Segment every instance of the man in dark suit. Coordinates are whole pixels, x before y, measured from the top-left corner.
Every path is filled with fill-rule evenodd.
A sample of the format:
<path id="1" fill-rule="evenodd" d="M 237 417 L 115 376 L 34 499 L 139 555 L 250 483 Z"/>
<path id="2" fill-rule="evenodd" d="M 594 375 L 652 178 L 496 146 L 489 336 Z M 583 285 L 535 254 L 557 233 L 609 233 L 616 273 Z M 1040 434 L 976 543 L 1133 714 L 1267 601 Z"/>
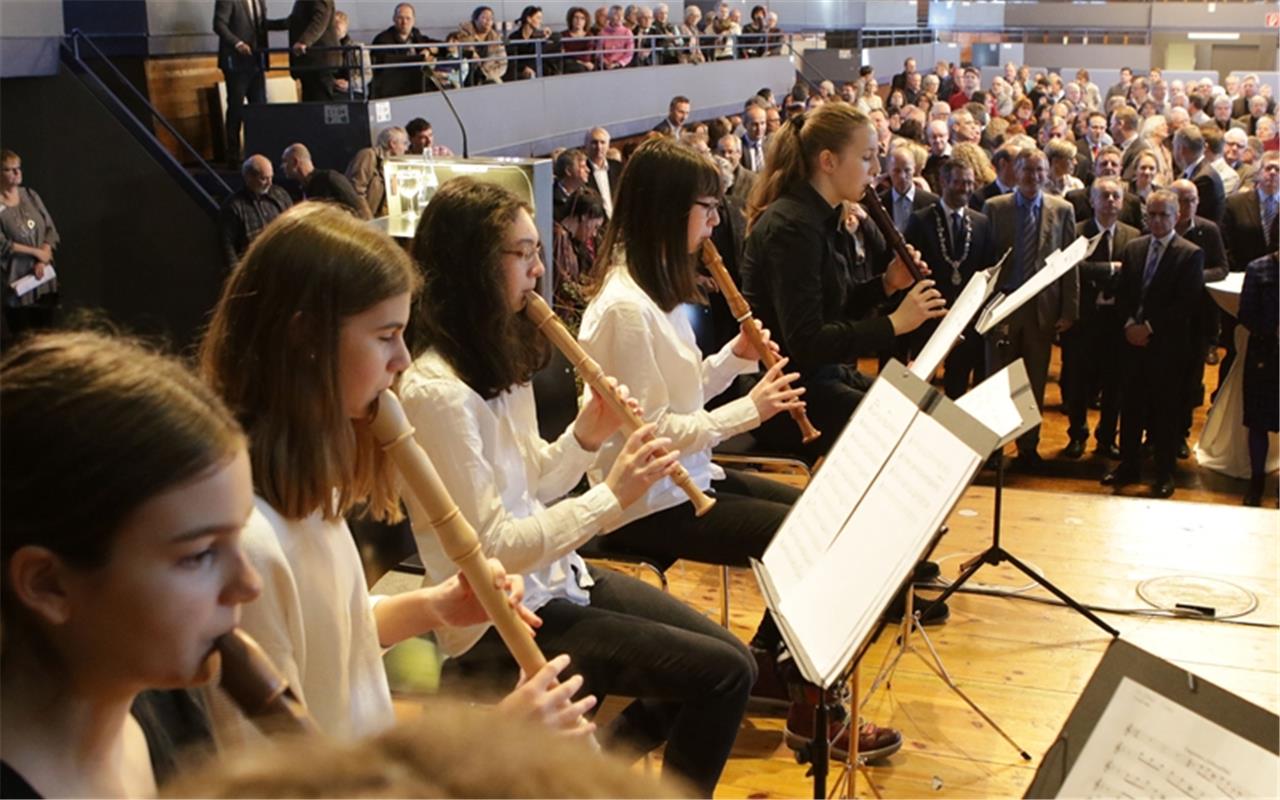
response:
<path id="1" fill-rule="evenodd" d="M 1017 188 L 1012 194 L 999 196 L 987 201 L 983 212 L 990 220 L 994 233 L 994 252 L 1013 251 L 997 278 L 997 286 L 1007 296 L 1043 267 L 1047 256 L 1056 250 L 1067 247 L 1075 238 L 1075 227 L 1072 209 L 1069 202 L 1042 192 L 1049 175 L 1048 159 L 1040 150 L 1029 147 L 1020 152 L 1015 161 Z M 1024 361 L 1037 403 L 1042 407 L 1052 345 L 1055 335 L 1068 329 L 1078 317 L 1079 295 L 1079 274 L 1073 268 L 1016 311 L 988 336 L 986 356 L 989 375 L 1021 357 Z M 1038 426 L 1018 439 L 1018 466 L 1029 471 L 1040 468 L 1042 460 L 1037 452 L 1040 431 Z"/>
<path id="2" fill-rule="evenodd" d="M 690 100 L 684 96 L 675 96 L 670 101 L 668 115 L 651 130 L 660 134 L 678 139 L 690 112 Z"/>
<path id="3" fill-rule="evenodd" d="M 587 168 L 590 174 L 588 183 L 600 196 L 604 204 L 607 218 L 612 216 L 614 198 L 622 169 L 621 164 L 606 157 L 612 139 L 605 128 L 594 128 L 586 135 L 585 148 L 587 159 Z"/>
<path id="4" fill-rule="evenodd" d="M 1100 150 L 1094 164 L 1094 173 L 1096 177 L 1121 177 L 1121 151 L 1113 145 L 1104 147 Z M 1126 189 L 1122 200 L 1118 220 L 1141 231 L 1143 227 L 1142 216 L 1142 203 L 1139 197 Z M 1065 198 L 1073 206 L 1076 223 L 1088 221 L 1095 215 L 1091 204 L 1092 196 L 1088 188 L 1072 190 L 1066 193 Z"/>
<path id="5" fill-rule="evenodd" d="M 1078 458 L 1083 455 L 1088 437 L 1087 408 L 1096 390 L 1100 390 L 1100 420 L 1094 432 L 1096 451 L 1114 459 L 1119 457 L 1116 436 L 1120 407 L 1120 379 L 1118 353 L 1122 340 L 1122 319 L 1117 317 L 1115 292 L 1121 263 L 1120 257 L 1128 243 L 1140 235 L 1139 230 L 1118 220 L 1125 189 L 1117 175 L 1096 178 L 1091 188 L 1093 217 L 1076 224 L 1076 236 L 1099 237 L 1093 251 L 1078 267 L 1080 275 L 1080 318 L 1062 337 L 1063 374 L 1071 377 L 1062 387 L 1069 418 L 1069 443 L 1062 453 L 1066 458 Z"/>
<path id="6" fill-rule="evenodd" d="M 1226 199 L 1221 231 L 1227 253 L 1229 271 L 1242 273 L 1248 264 L 1255 259 L 1275 251 L 1280 245 L 1280 238 L 1277 234 L 1277 208 L 1280 204 L 1280 153 L 1270 151 L 1263 154 L 1256 186 L 1253 190 L 1234 193 Z M 1228 374 L 1235 355 L 1234 338 L 1235 318 L 1223 313 L 1221 317 L 1221 333 L 1226 353 L 1219 365 L 1219 387 Z"/>
<path id="7" fill-rule="evenodd" d="M 1181 420 L 1177 457 L 1184 460 L 1190 456 L 1188 442 L 1194 411 L 1204 400 L 1204 388 L 1203 379 L 1206 355 L 1211 344 L 1216 344 L 1219 317 L 1217 304 L 1207 292 L 1201 292 L 1200 300 L 1192 318 L 1192 337 L 1186 366 L 1185 413 Z M 1226 278 L 1228 270 L 1226 254 L 1219 227 L 1212 221 L 1197 215 L 1198 191 L 1194 183 L 1184 179 L 1173 181 L 1169 188 L 1178 198 L 1178 217 L 1175 226 L 1178 235 L 1200 248 L 1204 252 L 1203 274 L 1205 284 Z"/>
<path id="8" fill-rule="evenodd" d="M 975 181 L 972 168 L 956 160 L 948 160 L 939 170 L 944 194 L 932 205 L 911 213 L 905 235 L 906 240 L 918 250 L 931 272 L 930 276 L 950 307 L 975 272 L 994 263 L 993 240 L 988 218 L 966 206 L 966 201 L 973 193 Z M 975 384 L 985 376 L 983 342 L 971 326 L 944 362 L 944 384 L 948 398 L 959 398 L 969 387 L 971 374 Z M 937 320 L 929 320 L 909 336 L 912 341 L 911 353 L 917 355 L 937 327 Z"/>
<path id="9" fill-rule="evenodd" d="M 1199 211 L 1202 216 L 1217 223 L 1221 223 L 1225 209 L 1225 191 L 1221 176 L 1211 165 L 1206 157 L 1206 145 L 1204 137 L 1199 128 L 1193 125 L 1184 125 L 1173 138 L 1173 156 L 1181 172 L 1179 176 L 1195 183 L 1199 197 Z"/>
<path id="10" fill-rule="evenodd" d="M 896 90 L 905 90 L 908 76 L 916 73 L 916 58 L 909 57 L 904 60 L 904 71 L 893 76 L 891 84 L 891 89 Z"/>
<path id="11" fill-rule="evenodd" d="M 914 180 L 916 163 L 911 151 L 907 146 L 895 148 L 891 153 L 890 185 L 879 192 L 880 200 L 893 219 L 895 227 L 901 232 L 905 232 L 909 219 L 915 211 L 932 206 L 938 199 L 937 195 L 916 186 Z"/>
<path id="12" fill-rule="evenodd" d="M 1118 299 L 1119 315 L 1124 318 L 1123 373 L 1120 464 L 1102 478 L 1102 484 L 1119 487 L 1139 481 L 1143 435 L 1145 431 L 1154 451 L 1156 473 L 1153 494 L 1164 499 L 1173 494 L 1179 419 L 1183 411 L 1184 367 L 1193 335 L 1191 321 L 1203 290 L 1203 252 L 1174 231 L 1178 205 L 1176 194 L 1159 189 L 1147 198 L 1147 216 L 1151 233 L 1131 241 L 1123 253 Z"/>
<path id="13" fill-rule="evenodd" d="M 742 137 L 742 164 L 748 169 L 754 172 L 760 173 L 764 171 L 767 146 L 767 111 L 762 106 L 752 104 L 744 110 L 743 121 L 745 131 Z"/>
<path id="14" fill-rule="evenodd" d="M 994 180 L 974 192 L 971 197 L 970 206 L 975 210 L 980 211 L 987 200 L 997 196 L 1011 193 L 1014 189 L 1016 178 L 1014 167 L 1015 160 L 1021 149 L 1015 144 L 1005 144 L 996 150 L 992 156 L 992 164 L 996 171 L 996 176 Z"/>
<path id="15" fill-rule="evenodd" d="M 717 142 L 713 144 L 714 153 L 726 159 L 732 168 L 732 181 L 726 195 L 739 198 L 745 203 L 757 179 L 757 174 L 745 168 L 741 162 L 742 158 L 741 139 L 731 133 L 727 133 Z"/>
<path id="16" fill-rule="evenodd" d="M 291 75 L 301 82 L 301 100 L 305 102 L 314 101 L 331 101 L 335 99 L 335 72 L 342 64 L 341 52 L 335 49 L 312 53 L 312 48 L 337 48 L 340 42 L 334 22 L 334 0 L 295 0 L 287 24 L 289 38 Z"/>
<path id="17" fill-rule="evenodd" d="M 1124 180 L 1131 181 L 1136 173 L 1138 156 L 1145 147 L 1145 144 L 1139 135 L 1140 119 L 1136 111 L 1126 106 L 1116 110 L 1113 117 L 1111 133 L 1114 144 L 1120 149 L 1122 154 L 1121 173 Z"/>
<path id="18" fill-rule="evenodd" d="M 266 103 L 265 69 L 267 56 L 269 30 L 284 30 L 287 26 L 287 19 L 273 20 L 266 18 L 266 0 L 217 0 L 214 7 L 213 28 L 218 37 L 218 65 L 224 76 L 227 106 L 225 120 L 226 160 L 229 165 L 239 165 L 243 106 L 246 100 L 250 103 Z"/>

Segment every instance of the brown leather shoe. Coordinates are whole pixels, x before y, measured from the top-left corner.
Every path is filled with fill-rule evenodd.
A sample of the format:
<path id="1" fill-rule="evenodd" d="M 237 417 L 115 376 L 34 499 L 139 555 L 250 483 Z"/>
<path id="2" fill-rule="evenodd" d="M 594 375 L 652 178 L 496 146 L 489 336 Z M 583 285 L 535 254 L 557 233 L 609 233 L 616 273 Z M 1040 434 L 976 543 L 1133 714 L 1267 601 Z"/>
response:
<path id="1" fill-rule="evenodd" d="M 859 728 L 858 748 L 860 761 L 870 761 L 886 758 L 900 750 L 903 742 L 902 735 L 897 730 L 865 722 Z M 787 746 L 799 753 L 809 747 L 813 737 L 815 708 L 811 703 L 792 703 L 788 715 L 784 735 Z M 837 760 L 846 760 L 849 755 L 849 728 L 844 721 L 835 721 L 828 724 L 828 737 L 830 741 L 830 756 Z M 838 707 L 837 715 L 843 716 L 843 707 Z"/>

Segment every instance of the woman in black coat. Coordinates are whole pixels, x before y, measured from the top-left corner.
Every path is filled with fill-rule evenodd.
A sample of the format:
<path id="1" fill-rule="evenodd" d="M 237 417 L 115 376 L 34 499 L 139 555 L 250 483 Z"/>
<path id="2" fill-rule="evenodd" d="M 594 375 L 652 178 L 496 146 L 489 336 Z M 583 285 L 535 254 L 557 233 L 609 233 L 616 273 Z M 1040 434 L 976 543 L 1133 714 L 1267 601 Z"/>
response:
<path id="1" fill-rule="evenodd" d="M 1250 332 L 1244 366 L 1244 423 L 1247 429 L 1251 468 L 1251 478 L 1244 500 L 1245 505 L 1260 506 L 1264 486 L 1270 432 L 1280 431 L 1280 378 L 1277 355 L 1280 330 L 1280 278 L 1277 255 L 1273 253 L 1248 263 L 1239 308 L 1239 323 Z"/>

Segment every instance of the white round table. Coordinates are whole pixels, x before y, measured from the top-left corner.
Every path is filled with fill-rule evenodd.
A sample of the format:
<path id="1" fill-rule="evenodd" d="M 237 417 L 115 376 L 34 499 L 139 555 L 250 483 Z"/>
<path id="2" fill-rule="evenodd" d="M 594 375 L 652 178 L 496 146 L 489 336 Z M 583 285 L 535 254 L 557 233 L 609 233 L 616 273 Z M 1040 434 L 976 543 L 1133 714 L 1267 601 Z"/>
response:
<path id="1" fill-rule="evenodd" d="M 1251 473 L 1247 442 L 1247 432 L 1243 422 L 1243 372 L 1249 332 L 1242 326 L 1237 326 L 1235 332 L 1236 357 L 1227 376 L 1222 383 L 1216 400 L 1208 410 L 1204 427 L 1194 451 L 1199 465 L 1235 478 L 1249 478 Z M 1226 313 L 1237 316 L 1244 276 L 1244 272 L 1231 272 L 1223 280 L 1206 284 L 1206 288 L 1215 301 Z M 1266 470 L 1270 472 L 1280 469 L 1280 451 L 1277 434 L 1271 433 Z"/>

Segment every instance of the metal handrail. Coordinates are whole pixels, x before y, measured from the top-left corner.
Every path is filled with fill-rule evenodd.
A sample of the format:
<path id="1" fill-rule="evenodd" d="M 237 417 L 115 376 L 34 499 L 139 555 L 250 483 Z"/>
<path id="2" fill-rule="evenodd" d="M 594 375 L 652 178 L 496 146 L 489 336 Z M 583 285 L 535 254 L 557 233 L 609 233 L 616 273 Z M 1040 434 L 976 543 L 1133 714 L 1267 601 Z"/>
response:
<path id="1" fill-rule="evenodd" d="M 132 93 L 133 98 L 140 102 L 189 155 L 193 156 L 202 169 L 208 174 L 224 189 L 226 194 L 230 194 L 233 190 L 203 157 L 151 103 L 143 93 L 115 66 L 101 49 L 81 29 L 75 28 L 68 35 L 72 54 L 78 65 L 92 73 L 92 69 L 80 54 L 80 46 L 82 42 L 109 68 L 114 77 Z M 219 201 L 213 197 L 198 183 L 194 184 L 215 208 L 219 205 Z M 126 108 L 125 110 L 145 129 L 140 120 Z M 185 173 L 185 168 L 174 160 L 174 165 Z M 173 158 L 166 148 L 160 146 L 161 151 Z"/>

